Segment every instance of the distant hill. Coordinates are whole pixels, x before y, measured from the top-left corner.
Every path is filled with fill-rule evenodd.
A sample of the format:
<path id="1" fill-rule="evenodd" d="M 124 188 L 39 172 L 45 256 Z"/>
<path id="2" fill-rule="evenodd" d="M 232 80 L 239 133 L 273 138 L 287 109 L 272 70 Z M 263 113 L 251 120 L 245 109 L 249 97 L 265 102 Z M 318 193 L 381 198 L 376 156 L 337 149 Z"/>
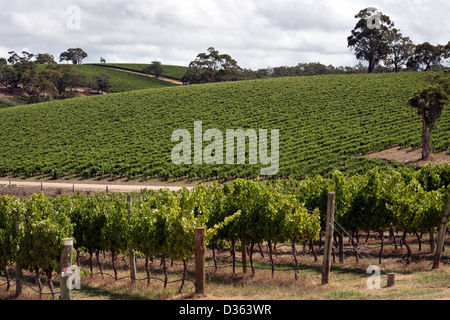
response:
<path id="1" fill-rule="evenodd" d="M 175 165 L 171 160 L 171 150 L 178 143 L 170 141 L 172 132 L 177 129 L 186 129 L 193 135 L 194 121 L 202 121 L 203 132 L 214 127 L 225 134 L 226 129 L 280 129 L 280 166 L 276 177 L 292 176 L 298 178 L 318 174 L 326 175 L 335 168 L 349 174 L 364 172 L 370 167 L 396 165 L 379 160 L 357 156 L 362 153 L 382 149 L 395 144 L 417 146 L 421 145 L 421 121 L 415 110 L 407 106 L 407 101 L 416 90 L 426 85 L 424 73 L 407 72 L 395 74 L 362 74 L 295 77 L 158 88 L 97 96 L 85 97 L 0 109 L 0 139 L 2 143 L 0 150 L 0 175 L 12 173 L 19 176 L 47 174 L 59 177 L 65 174 L 78 174 L 88 178 L 94 176 L 158 177 L 162 179 L 194 177 L 215 178 L 257 177 L 264 165 Z M 434 130 L 431 145 L 439 150 L 448 148 L 450 140 L 444 131 Z M 439 126 L 450 133 L 450 122 L 446 121 L 450 113 L 446 108 Z M 73 66 L 80 70 L 98 72 L 93 66 Z"/>
<path id="2" fill-rule="evenodd" d="M 127 91 L 136 90 L 174 86 L 174 84 L 163 81 L 156 79 L 143 76 L 103 67 L 98 65 L 89 64 L 79 65 L 73 65 L 72 63 L 71 67 L 76 71 L 90 77 L 96 74 L 102 73 L 107 74 L 111 77 L 110 82 L 112 86 L 110 90 L 111 93 L 123 92 Z"/>
<path id="3" fill-rule="evenodd" d="M 125 72 L 125 70 L 106 68 L 104 64 L 85 64 L 81 65 L 67 64 L 77 72 L 85 75 L 88 79 L 95 75 L 102 73 L 109 75 L 111 86 L 109 93 L 114 93 L 154 88 L 161 88 L 165 87 L 176 86 L 176 84 L 142 75 Z M 28 104 L 28 97 L 23 90 L 17 89 L 13 95 L 7 90 L 1 87 L 0 94 L 0 108 L 6 108 L 17 105 Z M 173 67 L 166 70 L 172 70 L 172 74 L 176 77 L 176 69 L 183 70 L 183 67 L 170 66 Z M 38 65 L 38 69 L 44 69 L 47 65 Z"/>
<path id="4" fill-rule="evenodd" d="M 165 70 L 162 74 L 162 76 L 178 80 L 181 80 L 188 68 L 183 66 L 167 65 L 162 65 Z M 104 64 L 94 64 L 97 66 L 113 67 L 115 68 L 133 71 L 141 72 L 143 68 L 150 64 L 128 63 L 106 63 Z"/>

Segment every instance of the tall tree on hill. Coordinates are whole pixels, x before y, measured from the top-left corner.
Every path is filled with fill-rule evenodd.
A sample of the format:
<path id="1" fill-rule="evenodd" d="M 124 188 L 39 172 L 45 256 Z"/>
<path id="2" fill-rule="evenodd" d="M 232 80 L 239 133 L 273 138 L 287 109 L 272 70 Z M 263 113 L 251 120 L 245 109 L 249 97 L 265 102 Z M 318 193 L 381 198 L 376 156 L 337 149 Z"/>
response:
<path id="1" fill-rule="evenodd" d="M 23 87 L 27 93 L 30 97 L 29 103 L 34 103 L 46 100 L 57 95 L 58 91 L 51 80 L 57 76 L 56 71 L 48 70 L 44 70 L 40 71 L 36 69 L 27 69 L 21 76 L 21 83 Z"/>
<path id="2" fill-rule="evenodd" d="M 22 62 L 30 62 L 31 60 L 34 56 L 34 54 L 32 54 L 26 51 L 22 51 L 22 57 L 20 57 L 15 51 L 11 51 L 7 53 L 11 55 L 10 56 L 7 61 L 11 64 L 14 65 L 17 63 Z"/>
<path id="3" fill-rule="evenodd" d="M 449 60 L 446 60 L 450 58 L 450 40 L 446 45 L 442 45 L 442 53 L 441 51 L 442 57 L 442 62 L 441 60 L 442 65 L 446 66 L 446 61 L 448 64 Z"/>
<path id="4" fill-rule="evenodd" d="M 390 44 L 389 53 L 388 51 L 386 62 L 387 65 L 393 65 L 395 73 L 399 71 L 401 66 L 405 64 L 412 55 L 413 54 L 414 46 L 413 42 L 411 41 L 409 37 L 403 37 L 399 30 L 395 28 L 387 36 Z"/>
<path id="5" fill-rule="evenodd" d="M 83 59 L 87 57 L 88 56 L 86 52 L 80 48 L 69 48 L 68 50 L 60 54 L 59 62 L 64 61 L 69 62 L 67 61 L 72 61 L 73 64 L 81 64 Z"/>
<path id="6" fill-rule="evenodd" d="M 51 70 L 57 71 L 62 76 L 57 78 L 53 78 L 53 82 L 59 93 L 61 96 L 67 89 L 71 90 L 78 87 L 84 87 L 86 80 L 84 75 L 76 72 L 75 70 L 68 65 L 54 64 L 50 64 L 46 66 L 46 69 Z"/>
<path id="7" fill-rule="evenodd" d="M 20 78 L 20 75 L 19 75 L 14 67 L 9 65 L 4 65 L 0 66 L 0 86 L 4 86 L 5 88 L 9 88 L 10 92 L 11 92 L 18 86 Z"/>
<path id="8" fill-rule="evenodd" d="M 20 59 L 20 58 L 18 54 L 14 51 L 10 51 L 7 53 L 11 56 L 6 60 L 12 65 L 13 65 L 21 60 Z"/>
<path id="9" fill-rule="evenodd" d="M 204 83 L 215 82 L 230 81 L 236 78 L 238 74 L 242 69 L 238 66 L 236 61 L 227 54 L 219 54 L 219 52 L 212 47 L 208 48 L 208 53 L 202 53 L 198 54 L 196 59 L 189 64 L 189 67 L 182 79 L 183 82 L 196 83 Z"/>
<path id="10" fill-rule="evenodd" d="M 439 64 L 444 54 L 444 47 L 439 45 L 435 46 L 427 42 L 423 42 L 425 43 L 420 44 L 415 47 L 414 54 L 414 59 L 420 68 L 425 71 L 429 71 L 432 67 Z"/>
<path id="11" fill-rule="evenodd" d="M 450 103 L 450 82 L 449 80 L 438 75 L 427 77 L 431 83 L 431 85 L 415 93 L 413 97 L 409 99 L 408 104 L 412 107 L 416 108 L 422 119 L 422 160 L 429 161 L 430 157 L 430 147 L 431 135 L 437 120 L 439 119 L 445 106 Z"/>
<path id="12" fill-rule="evenodd" d="M 385 59 L 389 51 L 389 36 L 392 31 L 394 24 L 387 15 L 380 13 L 373 14 L 373 8 L 368 8 L 360 11 L 355 17 L 355 18 L 359 19 L 354 29 L 351 31 L 351 35 L 347 39 L 349 48 L 352 48 L 356 55 L 357 59 L 367 61 L 368 63 L 368 72 L 371 73 L 378 64 Z M 376 17 L 376 22 L 374 25 L 373 22 L 373 17 Z"/>
<path id="13" fill-rule="evenodd" d="M 48 53 L 44 53 L 42 54 L 38 54 L 34 57 L 36 58 L 35 63 L 40 64 L 56 64 L 56 61 L 54 60 L 54 56 Z"/>
<path id="14" fill-rule="evenodd" d="M 143 72 L 147 74 L 154 74 L 157 79 L 165 70 L 161 62 L 157 61 L 152 61 L 151 64 L 143 68 L 142 71 Z"/>
<path id="15" fill-rule="evenodd" d="M 111 87 L 112 86 L 110 82 L 110 76 L 106 74 L 101 73 L 93 76 L 93 80 L 91 84 L 91 89 L 97 90 L 97 93 L 103 92 L 107 93 Z"/>

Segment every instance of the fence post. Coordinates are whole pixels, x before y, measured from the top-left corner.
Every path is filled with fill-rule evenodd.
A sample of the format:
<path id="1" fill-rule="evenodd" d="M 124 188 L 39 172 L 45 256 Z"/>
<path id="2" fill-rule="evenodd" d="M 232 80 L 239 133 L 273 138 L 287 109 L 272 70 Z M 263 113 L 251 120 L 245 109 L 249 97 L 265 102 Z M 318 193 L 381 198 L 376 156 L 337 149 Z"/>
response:
<path id="1" fill-rule="evenodd" d="M 445 210 L 442 218 L 441 221 L 438 239 L 438 242 L 436 250 L 432 269 L 438 269 L 439 267 L 441 255 L 443 250 L 445 237 L 446 233 L 448 220 L 448 216 L 450 211 L 450 196 L 449 196 Z"/>
<path id="2" fill-rule="evenodd" d="M 246 274 L 247 272 L 247 256 L 246 247 L 244 242 L 242 242 L 241 245 L 242 245 L 242 249 L 241 254 L 242 252 L 242 257 L 243 273 Z"/>
<path id="3" fill-rule="evenodd" d="M 73 242 L 73 238 L 64 238 L 64 246 L 61 252 L 60 263 L 61 272 L 60 289 L 60 300 L 72 300 L 71 290 L 71 286 L 68 286 L 68 280 L 70 277 L 68 270 L 68 268 L 71 268 L 72 264 Z"/>
<path id="4" fill-rule="evenodd" d="M 136 265 L 135 252 L 131 245 L 129 245 L 128 248 L 129 253 L 130 273 L 131 279 L 133 283 L 136 281 Z M 127 216 L 128 222 L 130 221 L 132 202 L 132 197 L 131 195 L 127 195 Z"/>
<path id="5" fill-rule="evenodd" d="M 434 233 L 435 232 L 431 231 L 429 233 L 429 238 L 430 250 L 431 252 L 435 251 L 435 244 Z M 428 191 L 429 181 L 429 171 L 425 171 L 424 173 L 425 177 L 425 190 Z"/>
<path id="6" fill-rule="evenodd" d="M 340 234 L 338 236 L 339 255 L 339 263 L 344 263 L 344 241 L 343 236 L 344 235 Z"/>
<path id="7" fill-rule="evenodd" d="M 18 262 L 16 262 L 16 297 L 17 297 L 22 294 L 22 268 L 20 263 Z M 20 217 L 19 214 L 19 210 L 17 210 L 16 213 L 16 221 L 15 226 L 17 235 L 19 232 L 19 221 Z M 11 186 L 11 182 L 10 180 L 10 184 Z"/>
<path id="8" fill-rule="evenodd" d="M 205 290 L 205 228 L 201 227 L 195 228 L 195 276 L 196 292 L 204 294 Z"/>
<path id="9" fill-rule="evenodd" d="M 329 283 L 329 279 L 331 259 L 332 240 L 334 227 L 334 222 L 335 200 L 335 192 L 329 192 L 328 195 L 327 211 L 326 230 L 324 250 L 323 260 L 322 277 L 322 285 Z"/>

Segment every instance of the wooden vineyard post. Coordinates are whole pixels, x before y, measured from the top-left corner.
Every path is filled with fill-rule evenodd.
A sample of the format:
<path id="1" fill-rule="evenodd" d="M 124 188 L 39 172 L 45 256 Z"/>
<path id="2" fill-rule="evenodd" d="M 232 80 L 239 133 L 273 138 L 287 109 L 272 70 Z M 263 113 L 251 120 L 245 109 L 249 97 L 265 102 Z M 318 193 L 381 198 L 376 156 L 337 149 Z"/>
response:
<path id="1" fill-rule="evenodd" d="M 20 263 L 18 262 L 16 262 L 16 297 L 17 297 L 22 294 L 23 287 L 22 286 L 22 268 Z M 17 210 L 16 213 L 16 223 L 15 225 L 17 235 L 19 232 L 19 221 L 20 217 L 19 214 L 19 210 Z M 10 182 L 10 187 L 11 185 L 11 180 Z"/>
<path id="2" fill-rule="evenodd" d="M 434 232 L 430 230 L 429 235 L 430 250 L 431 252 L 435 251 L 435 247 Z M 429 181 L 429 172 L 427 171 L 424 172 L 425 178 L 425 190 L 428 191 Z"/>
<path id="3" fill-rule="evenodd" d="M 134 283 L 136 280 L 136 265 L 135 252 L 132 246 L 130 244 L 128 247 L 129 254 L 130 272 L 131 281 Z M 127 195 L 127 216 L 128 222 L 130 221 L 132 202 L 132 197 L 131 195 Z"/>
<path id="4" fill-rule="evenodd" d="M 344 263 L 344 241 L 343 236 L 344 235 L 340 234 L 338 236 L 339 255 L 339 263 Z"/>
<path id="5" fill-rule="evenodd" d="M 435 238 L 434 233 L 435 232 L 431 231 L 429 233 L 429 238 L 430 250 L 431 252 L 435 251 L 436 247 L 435 249 Z"/>
<path id="6" fill-rule="evenodd" d="M 68 269 L 72 267 L 73 238 L 64 238 L 64 246 L 61 253 L 60 262 L 61 273 L 60 288 L 60 300 L 72 300 L 71 286 L 67 284 L 70 277 Z"/>
<path id="7" fill-rule="evenodd" d="M 448 218 L 449 213 L 450 209 L 450 196 L 449 196 L 445 210 L 443 216 L 441 220 L 440 228 L 438 238 L 438 242 L 436 250 L 432 269 L 438 269 L 439 267 L 441 255 L 443 250 L 445 237 L 447 228 Z"/>
<path id="8" fill-rule="evenodd" d="M 201 227 L 195 228 L 195 276 L 196 292 L 204 294 L 205 290 L 205 228 Z"/>
<path id="9" fill-rule="evenodd" d="M 242 252 L 241 250 L 242 256 L 243 272 L 245 275 L 247 272 L 247 256 L 246 247 L 244 242 L 242 242 Z"/>
<path id="10" fill-rule="evenodd" d="M 322 274 L 322 285 L 330 283 L 329 282 L 330 267 L 331 259 L 332 241 L 334 226 L 335 197 L 335 192 L 329 192 L 328 195 L 327 211 L 326 228 L 325 242 L 324 249 L 323 261 Z"/>

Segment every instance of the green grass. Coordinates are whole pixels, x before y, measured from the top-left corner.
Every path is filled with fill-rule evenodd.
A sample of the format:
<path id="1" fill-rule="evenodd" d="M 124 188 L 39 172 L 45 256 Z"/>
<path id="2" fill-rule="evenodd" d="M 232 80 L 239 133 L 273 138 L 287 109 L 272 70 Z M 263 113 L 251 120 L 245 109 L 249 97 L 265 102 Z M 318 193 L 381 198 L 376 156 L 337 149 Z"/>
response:
<path id="1" fill-rule="evenodd" d="M 166 87 L 175 86 L 174 84 L 166 82 L 160 80 L 139 75 L 135 74 L 128 73 L 118 70 L 114 70 L 106 68 L 99 66 L 87 64 L 85 65 L 72 65 L 71 66 L 74 70 L 87 76 L 87 77 L 91 77 L 97 74 L 102 73 L 107 74 L 111 77 L 110 82 L 112 86 L 110 90 L 110 93 L 126 92 L 127 91 Z"/>
<path id="2" fill-rule="evenodd" d="M 187 70 L 187 67 L 182 66 L 168 65 L 163 65 L 164 70 L 165 70 L 162 74 L 162 76 L 179 80 L 183 77 Z M 128 63 L 109 63 L 105 64 L 97 64 L 95 65 L 100 66 L 113 67 L 121 69 L 134 71 L 141 72 L 143 68 L 149 65 L 150 64 Z"/>
<path id="3" fill-rule="evenodd" d="M 356 156 L 359 154 L 397 144 L 417 146 L 421 145 L 421 121 L 416 112 L 406 104 L 416 90 L 426 85 L 423 73 L 391 74 L 335 75 L 285 78 L 171 87 L 79 98 L 0 109 L 1 133 L 0 174 L 26 175 L 51 174 L 56 178 L 66 173 L 90 177 L 98 174 L 103 175 L 169 179 L 190 177 L 213 178 L 257 177 L 263 165 L 174 165 L 171 160 L 171 150 L 178 142 L 171 142 L 171 133 L 177 129 L 186 129 L 193 135 L 194 121 L 203 121 L 203 132 L 211 128 L 219 129 L 225 136 L 225 129 L 280 129 L 280 165 L 277 177 L 286 176 L 301 177 L 317 174 L 326 174 L 336 168 L 348 174 L 361 173 L 374 166 L 389 166 L 388 162 Z M 443 131 L 434 130 L 431 144 L 438 149 L 446 149 L 450 141 Z M 73 66 L 80 70 L 98 71 L 95 66 Z M 440 127 L 450 132 L 450 123 L 442 120 Z M 442 117 L 447 119 L 450 112 L 446 108 Z"/>

